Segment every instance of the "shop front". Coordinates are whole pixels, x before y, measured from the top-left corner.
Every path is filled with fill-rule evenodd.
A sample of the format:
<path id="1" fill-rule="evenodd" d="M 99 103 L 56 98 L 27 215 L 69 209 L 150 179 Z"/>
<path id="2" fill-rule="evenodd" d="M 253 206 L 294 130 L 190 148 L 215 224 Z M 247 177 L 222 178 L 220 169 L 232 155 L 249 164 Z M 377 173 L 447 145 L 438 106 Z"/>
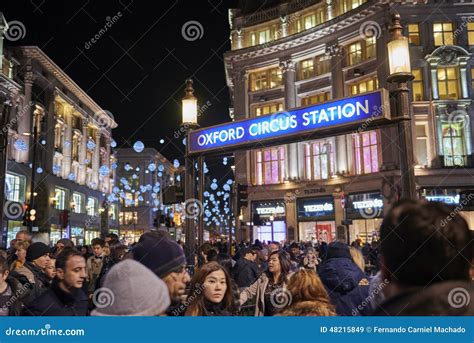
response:
<path id="1" fill-rule="evenodd" d="M 98 227 L 90 227 L 85 230 L 85 244 L 90 245 L 93 239 L 95 238 L 99 238 L 100 236 L 100 231 Z"/>
<path id="2" fill-rule="evenodd" d="M 15 239 L 16 235 L 19 231 L 26 230 L 26 229 L 27 228 L 22 225 L 22 221 L 14 220 L 8 220 L 7 223 L 7 247 L 9 247 L 12 240 Z"/>
<path id="3" fill-rule="evenodd" d="M 85 243 L 85 232 L 84 228 L 78 227 L 73 227 L 75 226 L 71 227 L 70 228 L 70 238 L 75 245 L 76 246 L 83 246 Z"/>
<path id="4" fill-rule="evenodd" d="M 346 218 L 353 222 L 349 226 L 349 237 L 351 243 L 356 240 L 360 240 L 362 243 L 375 241 L 379 241 L 380 228 L 383 218 L 384 207 L 382 194 L 379 192 L 371 192 L 367 193 L 359 193 L 349 194 L 346 206 Z"/>
<path id="5" fill-rule="evenodd" d="M 459 213 L 464 217 L 468 224 L 470 229 L 474 231 L 474 190 L 470 190 L 458 188 L 420 188 L 420 197 L 429 201 L 436 201 L 441 202 L 453 207 L 458 208 Z"/>
<path id="6" fill-rule="evenodd" d="M 316 242 L 316 241 L 328 243 L 335 240 L 336 234 L 335 215 L 334 200 L 332 196 L 325 196 L 327 197 L 307 198 L 297 199 L 297 208 L 299 236 L 298 235 L 299 241 L 310 242 Z"/>
<path id="7" fill-rule="evenodd" d="M 285 202 L 282 200 L 272 200 L 270 201 L 260 201 L 252 202 L 252 210 L 253 240 L 258 239 L 261 241 L 271 242 L 273 241 L 278 242 L 285 241 L 287 237 L 286 215 Z"/>
<path id="8" fill-rule="evenodd" d="M 55 246 L 56 242 L 62 238 L 69 238 L 69 232 L 68 228 L 62 228 L 61 225 L 53 224 L 52 223 L 50 230 L 50 243 Z"/>
<path id="9" fill-rule="evenodd" d="M 119 237 L 122 242 L 127 245 L 134 244 L 132 243 L 138 242 L 138 241 L 140 237 L 144 232 L 144 230 L 142 229 L 120 229 L 119 232 Z"/>

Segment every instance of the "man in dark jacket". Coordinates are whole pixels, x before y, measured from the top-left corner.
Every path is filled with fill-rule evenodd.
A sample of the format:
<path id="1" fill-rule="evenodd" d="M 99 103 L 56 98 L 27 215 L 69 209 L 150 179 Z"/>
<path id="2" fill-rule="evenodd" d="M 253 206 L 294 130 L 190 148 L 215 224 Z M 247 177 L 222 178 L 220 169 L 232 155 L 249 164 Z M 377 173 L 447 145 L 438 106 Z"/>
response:
<path id="1" fill-rule="evenodd" d="M 24 286 L 15 278 L 10 275 L 9 274 L 7 259 L 0 255 L 0 316 L 17 316 L 21 315 L 22 305 L 22 301 L 24 297 L 28 294 L 31 289 L 32 285 L 27 282 Z"/>
<path id="2" fill-rule="evenodd" d="M 382 221 L 380 236 L 381 267 L 382 277 L 388 280 L 387 285 L 384 289 L 385 300 L 375 309 L 372 315 L 382 316 L 413 315 L 440 315 L 444 316 L 459 315 L 474 315 L 474 289 L 469 274 L 473 253 L 473 243 L 470 231 L 466 222 L 460 214 L 458 208 L 450 208 L 442 203 L 410 200 L 396 202 Z"/>
<path id="3" fill-rule="evenodd" d="M 260 272 L 258 267 L 255 261 L 257 256 L 256 252 L 251 248 L 245 248 L 241 250 L 241 257 L 237 261 L 233 269 L 233 275 L 235 283 L 241 288 L 250 286 L 260 276 Z"/>
<path id="4" fill-rule="evenodd" d="M 87 277 L 86 262 L 81 253 L 72 248 L 65 248 L 57 257 L 56 262 L 57 274 L 50 288 L 33 301 L 25 306 L 24 315 L 31 316 L 86 316 L 88 313 L 88 299 L 82 288 Z"/>
<path id="5" fill-rule="evenodd" d="M 369 282 L 366 276 L 356 264 L 352 260 L 349 248 L 346 244 L 339 242 L 334 242 L 328 245 L 327 257 L 318 270 L 319 275 L 327 291 L 332 303 L 336 308 L 337 315 L 349 315 L 366 314 L 369 310 L 367 306 L 363 306 L 369 294 Z"/>

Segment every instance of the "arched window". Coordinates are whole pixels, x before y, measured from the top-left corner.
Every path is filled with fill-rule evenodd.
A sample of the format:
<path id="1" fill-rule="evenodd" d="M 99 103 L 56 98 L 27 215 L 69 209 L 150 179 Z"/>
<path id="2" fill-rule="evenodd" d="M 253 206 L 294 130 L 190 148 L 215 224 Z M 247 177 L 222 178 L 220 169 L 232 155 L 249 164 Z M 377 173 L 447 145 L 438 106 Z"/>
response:
<path id="1" fill-rule="evenodd" d="M 444 158 L 444 166 L 462 166 L 466 165 L 466 157 L 464 145 L 464 134 L 463 130 L 462 123 L 446 123 L 442 125 L 442 146 Z"/>

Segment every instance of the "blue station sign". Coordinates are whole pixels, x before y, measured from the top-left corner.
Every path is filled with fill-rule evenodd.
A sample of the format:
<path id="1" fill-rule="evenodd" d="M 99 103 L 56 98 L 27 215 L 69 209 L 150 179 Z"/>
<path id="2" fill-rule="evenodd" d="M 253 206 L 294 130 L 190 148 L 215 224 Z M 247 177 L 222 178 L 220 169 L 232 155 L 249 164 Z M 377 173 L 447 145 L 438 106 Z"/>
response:
<path id="1" fill-rule="evenodd" d="M 389 113 L 388 94 L 386 90 L 382 89 L 376 91 L 310 106 L 299 108 L 264 116 L 227 123 L 215 126 L 191 131 L 188 136 L 188 150 L 190 154 L 233 147 L 265 142 L 309 134 L 329 129 L 340 128 L 353 129 L 358 123 L 362 129 L 369 126 L 374 121 L 378 121 L 382 119 L 390 119 Z"/>

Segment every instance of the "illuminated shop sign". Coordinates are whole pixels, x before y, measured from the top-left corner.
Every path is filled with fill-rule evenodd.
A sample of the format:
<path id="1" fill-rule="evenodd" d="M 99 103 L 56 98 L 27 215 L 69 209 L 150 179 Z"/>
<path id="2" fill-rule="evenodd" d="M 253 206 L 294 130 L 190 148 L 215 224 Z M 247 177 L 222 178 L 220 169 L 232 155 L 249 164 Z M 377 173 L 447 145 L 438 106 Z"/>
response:
<path id="1" fill-rule="evenodd" d="M 281 201 L 268 201 L 266 202 L 254 202 L 253 205 L 253 212 L 261 217 L 271 217 L 269 216 L 281 217 L 285 216 L 285 203 Z"/>
<path id="2" fill-rule="evenodd" d="M 320 198 L 298 199 L 298 216 L 301 218 L 310 218 L 321 217 L 334 216 L 334 201 L 332 197 L 318 197 Z"/>
<path id="3" fill-rule="evenodd" d="M 452 205 L 459 205 L 460 195 L 452 196 L 443 196 L 439 195 L 441 196 L 426 196 L 425 199 L 429 201 L 437 202 L 441 202 Z"/>
<path id="4" fill-rule="evenodd" d="M 388 117 L 388 113 L 383 109 L 388 108 L 387 104 L 388 98 L 385 90 L 379 90 L 374 92 L 332 101 L 279 113 L 224 124 L 198 130 L 191 131 L 188 137 L 189 145 L 189 153 L 196 153 L 215 149 L 248 144 L 276 138 L 281 138 L 313 132 L 319 130 L 340 127 L 348 127 L 359 122 L 370 122 Z"/>
<path id="5" fill-rule="evenodd" d="M 280 206 L 276 206 L 278 207 L 264 207 L 256 208 L 256 212 L 260 215 L 265 215 L 284 214 L 285 212 L 285 211 L 284 207 Z"/>
<path id="6" fill-rule="evenodd" d="M 380 192 L 375 192 L 371 193 L 350 194 L 348 198 L 348 203 L 346 215 L 350 218 L 362 218 L 369 219 L 381 217 L 383 214 L 383 200 L 382 196 Z"/>

